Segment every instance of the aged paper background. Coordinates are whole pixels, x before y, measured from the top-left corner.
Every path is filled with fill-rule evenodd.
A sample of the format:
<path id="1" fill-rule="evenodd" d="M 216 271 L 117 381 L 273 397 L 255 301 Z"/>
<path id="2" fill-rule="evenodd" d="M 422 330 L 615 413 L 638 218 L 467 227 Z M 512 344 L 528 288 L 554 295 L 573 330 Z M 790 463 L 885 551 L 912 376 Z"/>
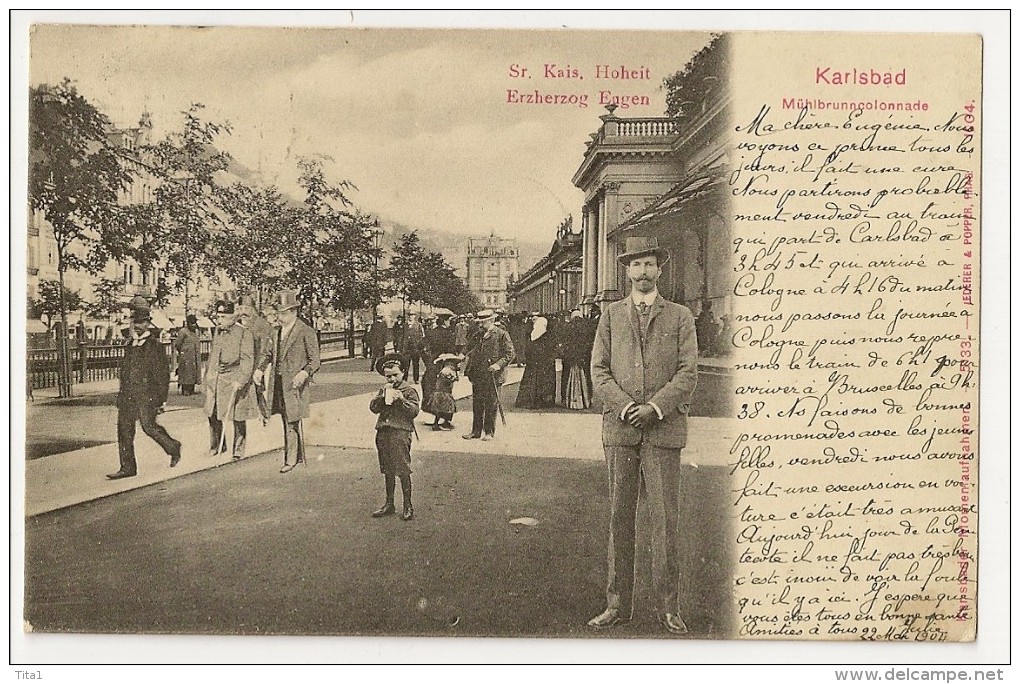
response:
<path id="1" fill-rule="evenodd" d="M 735 135 L 731 164 L 743 168 L 731 177 L 734 245 L 733 314 L 745 317 L 747 330 L 738 334 L 738 400 L 732 455 L 735 624 L 742 637 L 967 641 L 976 635 L 977 516 L 968 506 L 976 501 L 977 435 L 962 433 L 977 426 L 978 279 L 982 133 L 981 44 L 975 36 L 835 36 L 735 34 L 732 86 Z M 905 72 L 905 85 L 876 89 L 818 83 L 817 68 L 831 73 L 852 71 Z M 817 109 L 817 101 L 926 102 L 928 110 L 867 110 L 845 127 L 850 111 Z M 803 196 L 797 190 L 827 186 L 834 193 Z M 816 102 L 802 117 L 798 99 Z M 754 191 L 735 192 L 753 182 Z"/>
<path id="2" fill-rule="evenodd" d="M 737 131 L 733 176 L 736 379 L 741 430 L 733 445 L 738 599 L 744 635 L 947 641 L 973 639 L 976 634 L 978 314 L 981 113 L 980 40 L 977 36 L 762 35 L 736 35 L 733 74 Z"/>

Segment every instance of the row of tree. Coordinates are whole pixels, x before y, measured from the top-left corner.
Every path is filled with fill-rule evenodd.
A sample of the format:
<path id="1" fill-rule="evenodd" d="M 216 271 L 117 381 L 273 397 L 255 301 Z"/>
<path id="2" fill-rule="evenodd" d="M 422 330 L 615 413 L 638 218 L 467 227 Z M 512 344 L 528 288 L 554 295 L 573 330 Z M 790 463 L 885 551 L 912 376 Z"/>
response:
<path id="1" fill-rule="evenodd" d="M 183 294 L 188 309 L 196 276 L 200 274 L 215 282 L 225 273 L 241 292 L 262 295 L 282 289 L 296 289 L 307 314 L 339 313 L 374 307 L 388 297 L 399 296 L 406 302 L 446 307 L 459 313 L 477 308 L 478 302 L 442 255 L 425 249 L 415 232 L 403 236 L 392 245 L 387 266 L 377 221 L 358 209 L 348 195 L 357 188 L 349 181 L 330 182 L 324 167 L 329 157 L 301 158 L 298 163 L 299 183 L 304 195 L 299 201 L 284 195 L 278 188 L 245 182 L 229 172 L 234 160 L 216 146 L 219 138 L 230 133 L 230 126 L 202 120 L 202 104 L 193 104 L 184 114 L 183 126 L 158 141 L 129 150 L 115 138 L 111 122 L 66 79 L 61 84 L 33 87 L 30 94 L 29 189 L 31 208 L 43 214 L 55 237 L 58 281 L 40 288 L 40 298 L 29 306 L 55 317 L 55 305 L 65 326 L 67 310 L 85 310 L 95 314 L 110 307 L 121 294 L 111 282 L 100 280 L 91 303 L 64 288 L 64 275 L 69 269 L 99 274 L 109 262 L 133 260 L 144 272 L 158 266 L 163 274 L 155 289 L 156 305 L 164 305 L 171 294 Z M 151 195 L 129 203 L 122 198 L 134 183 L 144 180 L 152 186 Z"/>

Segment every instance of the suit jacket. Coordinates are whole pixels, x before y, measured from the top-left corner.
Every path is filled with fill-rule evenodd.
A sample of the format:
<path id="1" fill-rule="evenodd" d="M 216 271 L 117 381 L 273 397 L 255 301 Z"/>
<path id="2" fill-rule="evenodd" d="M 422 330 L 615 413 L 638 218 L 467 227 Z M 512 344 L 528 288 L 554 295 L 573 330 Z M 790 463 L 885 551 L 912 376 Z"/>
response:
<path id="1" fill-rule="evenodd" d="M 282 385 L 279 389 L 283 395 L 286 413 L 289 420 L 294 421 L 310 416 L 310 386 L 312 378 L 321 366 L 318 340 L 315 331 L 298 318 L 288 335 L 281 338 L 282 328 L 274 328 L 274 341 L 272 357 L 273 368 L 267 379 L 267 393 L 271 400 L 276 389 L 275 384 L 277 376 L 282 380 Z M 292 381 L 302 369 L 309 376 L 297 390 L 293 388 Z"/>
<path id="2" fill-rule="evenodd" d="M 219 331 L 214 338 L 210 350 L 203 386 L 206 392 L 205 411 L 207 416 L 212 416 L 214 409 L 219 419 L 244 421 L 260 416 L 257 405 L 252 382 L 255 354 L 255 339 L 251 332 L 242 326 L 236 324 L 226 331 Z M 240 386 L 235 393 L 234 385 Z"/>
<path id="3" fill-rule="evenodd" d="M 419 354 L 423 351 L 425 344 L 425 331 L 421 324 L 416 322 L 407 326 L 403 331 L 399 352 L 404 355 L 414 355 Z"/>
<path id="4" fill-rule="evenodd" d="M 482 335 L 468 353 L 465 365 L 465 373 L 472 382 L 487 382 L 490 375 L 494 376 L 498 387 L 505 382 L 506 374 L 506 367 L 514 360 L 516 352 L 509 333 L 497 326 L 490 331 Z M 493 364 L 499 365 L 499 370 L 492 374 L 488 369 Z"/>
<path id="5" fill-rule="evenodd" d="M 265 371 L 271 360 L 274 342 L 275 329 L 266 319 L 259 315 L 254 315 L 247 326 L 254 339 L 254 369 Z"/>
<path id="6" fill-rule="evenodd" d="M 378 356 L 382 356 L 388 341 L 388 336 L 389 332 L 385 323 L 381 321 L 374 321 L 366 332 L 364 341 L 371 350 Z"/>
<path id="7" fill-rule="evenodd" d="M 371 412 L 379 415 L 376 426 L 377 430 L 383 427 L 390 427 L 410 432 L 414 430 L 413 419 L 419 412 L 419 396 L 415 388 L 404 380 L 395 387 L 403 397 L 389 406 L 384 401 L 384 386 L 371 401 L 369 407 Z"/>
<path id="8" fill-rule="evenodd" d="M 166 402 L 168 396 L 170 375 L 169 370 L 169 359 L 159 339 L 159 330 L 152 329 L 143 344 L 135 346 L 132 339 L 128 341 L 120 372 L 120 387 L 118 398 L 118 407 L 136 406 L 146 402 L 159 406 Z"/>
<path id="9" fill-rule="evenodd" d="M 610 305 L 600 318 L 592 354 L 591 371 L 595 392 L 603 404 L 603 443 L 607 446 L 635 446 L 643 441 L 655 446 L 678 449 L 687 445 L 687 418 L 696 384 L 698 353 L 693 315 L 685 306 L 657 297 L 650 310 L 646 344 L 642 350 L 640 331 L 640 316 L 629 296 Z M 654 403 L 662 410 L 663 418 L 643 431 L 628 424 L 619 415 L 631 401 L 637 404 Z"/>

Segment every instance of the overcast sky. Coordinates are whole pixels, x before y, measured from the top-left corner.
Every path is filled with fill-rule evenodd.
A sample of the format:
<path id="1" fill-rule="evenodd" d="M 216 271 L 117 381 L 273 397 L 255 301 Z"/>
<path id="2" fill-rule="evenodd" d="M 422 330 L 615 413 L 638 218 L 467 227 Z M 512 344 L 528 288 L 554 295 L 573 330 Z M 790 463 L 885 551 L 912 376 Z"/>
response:
<path id="1" fill-rule="evenodd" d="M 30 83 L 54 83 L 66 76 L 118 124 L 135 124 L 144 108 L 151 112 L 157 135 L 180 123 L 179 112 L 193 102 L 203 102 L 208 120 L 230 123 L 234 132 L 220 142 L 236 159 L 287 191 L 294 187 L 297 157 L 322 153 L 336 160 L 327 167 L 335 179 L 348 179 L 360 188 L 354 197 L 361 209 L 407 225 L 468 235 L 496 234 L 546 242 L 567 213 L 579 218 L 581 194 L 569 181 L 582 159 L 585 141 L 600 125 L 599 91 L 648 96 L 651 104 L 618 111 L 627 116 L 662 116 L 664 108 L 663 78 L 679 69 L 708 39 L 707 33 L 590 31 L 453 31 L 397 29 L 330 29 L 119 27 L 37 25 L 30 37 Z M 507 104 L 507 90 L 515 88 L 523 92 L 587 94 L 587 106 Z M 648 70 L 648 80 L 596 80 L 595 67 L 600 64 Z M 577 69 L 584 80 L 545 78 L 545 64 Z M 527 66 L 531 78 L 511 78 L 510 66 Z"/>

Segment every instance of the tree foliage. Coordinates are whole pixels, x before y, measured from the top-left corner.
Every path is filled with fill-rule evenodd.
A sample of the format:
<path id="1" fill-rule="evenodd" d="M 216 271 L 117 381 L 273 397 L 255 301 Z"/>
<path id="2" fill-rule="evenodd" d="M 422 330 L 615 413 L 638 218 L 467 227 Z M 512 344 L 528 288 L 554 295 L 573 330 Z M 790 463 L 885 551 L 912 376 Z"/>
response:
<path id="1" fill-rule="evenodd" d="M 107 137 L 112 127 L 107 117 L 78 93 L 74 85 L 66 79 L 57 86 L 41 85 L 30 89 L 29 180 L 29 205 L 34 210 L 41 211 L 52 228 L 57 250 L 57 270 L 62 274 L 69 270 L 99 271 L 109 259 L 122 257 L 125 245 L 118 227 L 118 193 L 130 184 L 131 176 L 118 151 Z"/>
<path id="2" fill-rule="evenodd" d="M 93 285 L 93 299 L 85 304 L 85 308 L 89 316 L 96 318 L 106 318 L 114 314 L 122 308 L 121 297 L 125 288 L 122 280 L 103 278 Z"/>
<path id="3" fill-rule="evenodd" d="M 457 314 L 479 309 L 478 300 L 456 273 L 456 269 L 438 252 L 426 251 L 416 231 L 402 236 L 394 245 L 387 276 L 391 283 L 393 291 L 408 303 L 419 303 L 437 307 L 449 308 Z"/>
<path id="4" fill-rule="evenodd" d="M 196 269 L 213 278 L 219 265 L 211 256 L 214 236 L 226 231 L 217 174 L 227 169 L 231 159 L 230 154 L 216 149 L 215 142 L 220 135 L 230 133 L 230 125 L 205 121 L 201 118 L 202 104 L 194 103 L 183 114 L 182 129 L 171 132 L 159 141 L 141 148 L 142 155 L 159 182 L 154 190 L 152 202 L 130 207 L 125 211 L 129 227 L 126 232 L 136 238 L 134 257 L 142 268 L 149 268 L 159 262 L 167 275 L 165 286 L 173 291 L 180 291 L 190 282 Z"/>
<path id="5" fill-rule="evenodd" d="M 729 76 L 730 58 L 730 35 L 724 34 L 714 34 L 709 43 L 695 54 L 682 69 L 665 78 L 663 82 L 667 95 L 666 101 L 667 105 L 666 114 L 681 124 L 701 112 L 702 105 L 708 101 L 710 92 L 721 90 Z"/>
<path id="6" fill-rule="evenodd" d="M 30 298 L 28 308 L 30 317 L 44 317 L 48 331 L 61 316 L 61 286 L 58 280 L 40 280 L 38 287 L 39 298 L 35 299 Z M 78 292 L 67 288 L 63 287 L 63 300 L 66 305 L 66 312 L 81 310 L 85 308 L 85 303 Z"/>

